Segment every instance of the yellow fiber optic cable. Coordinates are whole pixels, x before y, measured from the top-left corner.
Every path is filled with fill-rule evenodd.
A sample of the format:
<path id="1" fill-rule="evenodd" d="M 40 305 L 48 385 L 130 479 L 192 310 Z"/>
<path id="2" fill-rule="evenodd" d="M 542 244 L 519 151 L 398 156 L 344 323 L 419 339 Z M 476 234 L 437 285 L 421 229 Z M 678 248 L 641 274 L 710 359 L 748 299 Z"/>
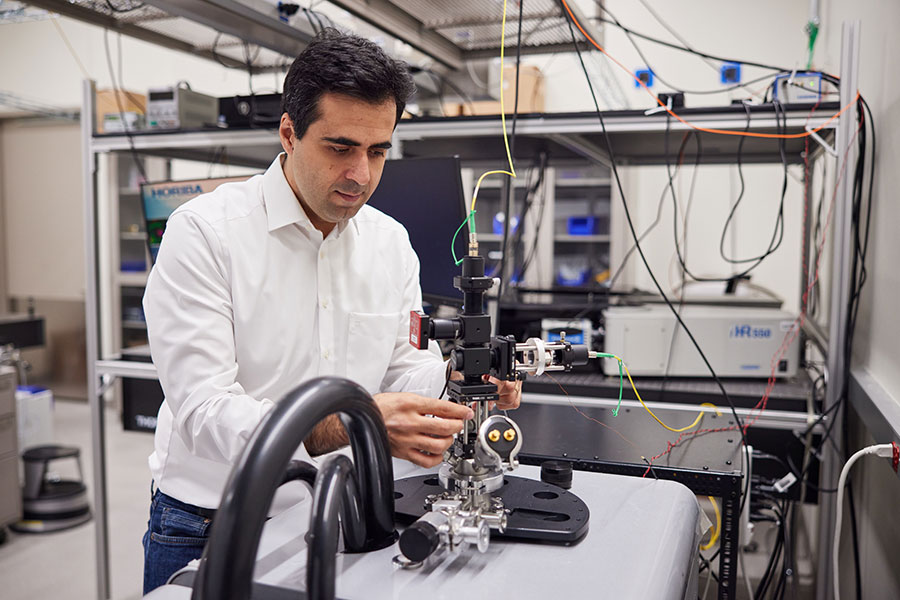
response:
<path id="1" fill-rule="evenodd" d="M 706 411 L 701 411 L 693 422 L 689 425 L 682 428 L 673 428 L 664 423 L 646 404 L 641 397 L 632 378 L 627 366 L 622 358 L 614 354 L 608 353 L 592 353 L 590 358 L 611 358 L 617 361 L 624 370 L 635 396 L 643 407 L 661 426 L 670 431 L 677 433 L 683 432 L 693 428 L 699 424 Z M 699 406 L 704 406 L 713 408 L 718 416 L 722 414 L 716 405 L 709 403 L 703 403 Z"/>
<path id="2" fill-rule="evenodd" d="M 711 535 L 710 540 L 705 544 L 700 546 L 700 550 L 707 550 L 713 547 L 713 545 L 717 542 L 722 528 L 721 513 L 716 500 L 713 496 L 708 496 L 709 501 L 712 503 L 716 518 L 716 525 L 715 529 Z"/>
<path id="3" fill-rule="evenodd" d="M 477 199 L 479 189 L 484 178 L 493 174 L 503 174 L 508 175 L 513 178 L 517 177 L 512 159 L 507 135 L 504 102 L 504 82 L 503 78 L 505 51 L 505 29 L 507 10 L 507 0 L 503 0 L 503 9 L 500 54 L 500 110 L 504 144 L 509 166 L 509 170 L 493 170 L 483 173 L 477 181 L 473 195 L 470 211 L 474 211 Z M 470 220 L 470 230 L 474 231 L 474 220 Z"/>
<path id="4" fill-rule="evenodd" d="M 627 365 L 623 362 L 623 366 L 627 377 L 638 400 L 645 409 L 661 426 L 670 431 L 677 433 L 683 432 L 693 428 L 699 424 L 706 411 L 701 411 L 690 425 L 680 428 L 673 428 L 667 425 L 660 420 L 645 403 L 638 392 L 628 369 Z M 721 413 L 716 406 L 710 403 L 704 403 L 700 406 L 708 406 L 714 408 L 717 415 L 721 416 Z"/>

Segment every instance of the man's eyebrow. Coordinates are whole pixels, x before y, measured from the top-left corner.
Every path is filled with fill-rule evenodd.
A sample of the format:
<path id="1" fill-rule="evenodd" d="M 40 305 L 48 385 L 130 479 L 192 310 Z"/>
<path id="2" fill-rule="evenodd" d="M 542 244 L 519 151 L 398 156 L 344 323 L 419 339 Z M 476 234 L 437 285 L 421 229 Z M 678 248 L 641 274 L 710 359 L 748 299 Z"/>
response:
<path id="1" fill-rule="evenodd" d="M 344 137 L 322 137 L 321 140 L 344 146 L 349 146 L 356 147 L 361 146 L 360 142 Z M 377 143 L 372 145 L 370 148 L 389 149 L 393 146 L 390 141 Z"/>
<path id="2" fill-rule="evenodd" d="M 359 146 L 362 145 L 358 142 L 345 137 L 335 137 L 337 138 L 329 137 L 321 137 L 322 140 L 340 145 L 349 146 Z"/>

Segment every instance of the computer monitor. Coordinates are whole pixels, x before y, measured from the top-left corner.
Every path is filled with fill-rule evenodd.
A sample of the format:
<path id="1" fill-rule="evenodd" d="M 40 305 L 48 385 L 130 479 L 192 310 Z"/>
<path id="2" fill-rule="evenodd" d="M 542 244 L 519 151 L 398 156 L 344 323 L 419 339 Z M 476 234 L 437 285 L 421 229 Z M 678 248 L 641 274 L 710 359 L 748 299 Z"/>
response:
<path id="1" fill-rule="evenodd" d="M 168 218 L 174 210 L 189 200 L 203 193 L 211 192 L 223 183 L 230 182 L 245 181 L 249 176 L 178 181 L 169 181 L 141 184 L 141 192 L 142 206 L 148 239 L 148 245 L 152 262 L 155 263 L 156 258 Z"/>
<path id="2" fill-rule="evenodd" d="M 380 184 L 367 203 L 402 223 L 409 233 L 411 244 L 420 259 L 420 281 L 424 299 L 434 304 L 461 305 L 462 294 L 453 287 L 453 277 L 460 273 L 451 256 L 451 241 L 457 229 L 465 218 L 466 210 L 458 157 L 441 157 L 392 160 L 386 161 Z M 146 223 L 151 259 L 154 263 L 168 218 L 177 207 L 200 194 L 210 192 L 223 183 L 246 180 L 247 176 L 240 177 L 149 183 L 141 184 L 142 205 Z M 468 234 L 464 227 L 457 237 L 455 248 L 457 257 L 463 256 L 467 250 Z"/>
<path id="3" fill-rule="evenodd" d="M 465 218 L 466 210 L 458 157 L 401 159 L 386 161 L 381 181 L 367 204 L 389 215 L 404 225 L 409 234 L 411 244 L 420 260 L 420 282 L 424 300 L 433 304 L 462 305 L 462 295 L 453 285 L 453 278 L 461 271 L 454 263 L 451 253 L 451 240 Z M 461 257 L 467 252 L 468 230 L 464 227 L 457 237 L 455 245 L 456 256 Z"/>

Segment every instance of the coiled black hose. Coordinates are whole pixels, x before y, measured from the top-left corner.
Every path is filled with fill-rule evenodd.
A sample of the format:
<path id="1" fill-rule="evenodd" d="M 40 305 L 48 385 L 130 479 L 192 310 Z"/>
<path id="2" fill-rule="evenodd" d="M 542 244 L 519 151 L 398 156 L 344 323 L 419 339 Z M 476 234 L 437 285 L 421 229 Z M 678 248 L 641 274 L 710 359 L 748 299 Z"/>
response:
<path id="1" fill-rule="evenodd" d="M 335 596 L 336 558 L 338 547 L 338 510 L 341 514 L 340 522 L 344 533 L 345 549 L 350 552 L 363 551 L 365 544 L 365 533 L 362 526 L 362 503 L 360 499 L 353 464 L 346 456 L 339 455 L 329 458 L 320 470 L 314 488 L 310 528 L 308 537 L 307 584 L 308 598 L 315 600 L 333 600 Z"/>
<path id="2" fill-rule="evenodd" d="M 275 491 L 285 479 L 285 474 L 295 450 L 321 420 L 333 413 L 338 413 L 347 432 L 354 458 L 358 498 L 367 500 L 359 503 L 364 541 L 359 550 L 366 551 L 387 547 L 396 539 L 393 523 L 394 502 L 393 477 L 388 438 L 381 415 L 368 393 L 360 386 L 348 380 L 334 377 L 322 377 L 302 384 L 286 395 L 255 429 L 244 452 L 231 473 L 211 531 L 206 560 L 201 563 L 191 600 L 247 600 L 250 596 L 252 574 L 263 526 Z M 340 479 L 349 480 L 344 462 L 327 461 L 333 475 L 318 479 L 316 487 L 322 489 L 322 503 L 336 511 L 335 502 L 328 500 L 327 493 Z M 307 567 L 326 568 L 327 564 L 313 565 L 311 559 Z M 308 574 L 308 582 L 321 576 Z M 322 517 L 313 516 L 313 525 Z M 331 553 L 332 573 L 335 556 Z M 344 511 L 353 510 L 353 506 L 345 506 Z"/>

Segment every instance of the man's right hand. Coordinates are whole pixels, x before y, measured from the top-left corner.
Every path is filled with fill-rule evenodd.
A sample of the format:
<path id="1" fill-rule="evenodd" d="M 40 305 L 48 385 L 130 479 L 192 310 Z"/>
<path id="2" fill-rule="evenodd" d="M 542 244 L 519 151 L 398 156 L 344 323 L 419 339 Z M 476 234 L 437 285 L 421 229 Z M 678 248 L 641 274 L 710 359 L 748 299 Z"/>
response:
<path id="1" fill-rule="evenodd" d="M 475 417 L 471 408 L 445 400 L 430 398 L 411 393 L 402 392 L 375 394 L 374 399 L 383 417 L 390 443 L 392 455 L 424 467 L 432 467 L 440 464 L 444 452 L 452 443 L 454 434 L 462 431 L 463 421 Z"/>

